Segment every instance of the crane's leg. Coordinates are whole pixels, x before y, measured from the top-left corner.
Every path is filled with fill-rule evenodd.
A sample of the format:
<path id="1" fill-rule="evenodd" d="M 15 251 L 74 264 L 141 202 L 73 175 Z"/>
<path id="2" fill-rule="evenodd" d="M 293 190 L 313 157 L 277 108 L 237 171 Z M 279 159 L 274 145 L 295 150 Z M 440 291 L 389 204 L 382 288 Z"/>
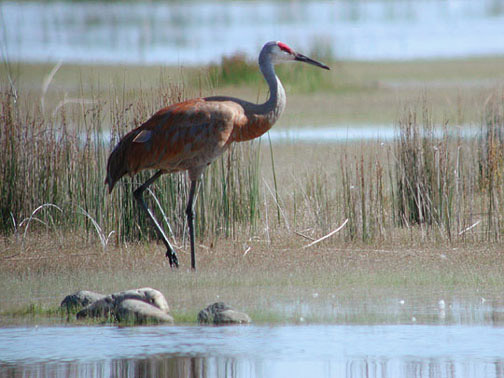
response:
<path id="1" fill-rule="evenodd" d="M 195 216 L 194 207 L 194 197 L 197 185 L 197 180 L 191 180 L 191 184 L 190 189 L 188 202 L 186 212 L 188 223 L 190 237 L 191 257 L 191 267 L 194 271 L 196 268 L 195 255 L 194 220 L 194 214 Z"/>
<path id="2" fill-rule="evenodd" d="M 152 212 L 148 207 L 145 202 L 143 198 L 143 194 L 146 189 L 156 180 L 164 173 L 160 170 L 134 191 L 134 197 L 139 203 L 142 209 L 147 213 L 163 243 L 164 243 L 167 249 L 166 256 L 168 257 L 171 268 L 172 266 L 178 267 L 179 265 L 177 256 L 165 233 L 154 216 Z"/>

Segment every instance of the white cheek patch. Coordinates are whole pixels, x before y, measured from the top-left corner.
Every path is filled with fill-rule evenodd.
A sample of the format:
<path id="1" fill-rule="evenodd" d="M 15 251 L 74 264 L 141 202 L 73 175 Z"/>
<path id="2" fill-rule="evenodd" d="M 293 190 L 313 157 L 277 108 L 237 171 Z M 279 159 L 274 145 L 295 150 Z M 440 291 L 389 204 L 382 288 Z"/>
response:
<path id="1" fill-rule="evenodd" d="M 276 64 L 286 62 L 291 62 L 295 60 L 294 56 L 284 52 L 280 52 L 275 55 L 273 55 L 272 60 L 273 63 Z"/>

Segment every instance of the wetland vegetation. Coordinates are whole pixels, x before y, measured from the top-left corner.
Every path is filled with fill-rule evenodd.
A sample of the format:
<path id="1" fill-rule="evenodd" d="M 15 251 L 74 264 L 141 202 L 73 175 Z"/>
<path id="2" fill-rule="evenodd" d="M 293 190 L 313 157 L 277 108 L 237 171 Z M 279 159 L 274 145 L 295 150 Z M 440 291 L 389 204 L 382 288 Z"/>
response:
<path id="1" fill-rule="evenodd" d="M 251 62 L 234 56 L 224 60 L 220 66 L 192 68 L 162 67 L 4 64 L 1 75 L 0 187 L 1 279 L 3 291 L 0 295 L 2 323 L 19 313 L 54 315 L 54 310 L 66 294 L 79 289 L 109 292 L 144 286 L 156 287 L 166 295 L 177 321 L 189 322 L 204 305 L 221 298 L 248 312 L 255 321 L 310 321 L 384 322 L 377 304 L 402 298 L 422 301 L 428 307 L 442 299 L 470 298 L 476 302 L 484 298 L 502 306 L 503 273 L 502 238 L 504 209 L 502 136 L 504 116 L 502 57 L 464 60 L 381 63 L 333 62 L 330 77 L 322 77 L 314 70 L 289 67 L 278 71 L 288 91 L 287 112 L 276 127 L 283 128 L 388 124 L 397 128 L 398 138 L 391 140 L 307 144 L 290 142 L 272 145 L 267 136 L 258 141 L 236 145 L 205 171 L 196 205 L 197 256 L 200 269 L 196 274 L 190 273 L 184 211 L 189 186 L 185 174 L 167 176 L 154 185 L 148 197 L 160 218 L 170 222 L 173 240 L 181 253 L 181 271 L 170 270 L 161 245 L 132 199 L 132 189 L 145 180 L 146 175 L 123 179 L 111 196 L 103 185 L 107 155 L 121 135 L 139 125 L 162 106 L 191 97 L 221 93 L 261 101 L 268 95 Z M 308 248 L 304 248 L 347 221 L 340 232 Z M 412 319 L 409 313 L 397 316 L 394 321 Z M 477 131 L 469 137 L 463 134 L 467 127 Z"/>

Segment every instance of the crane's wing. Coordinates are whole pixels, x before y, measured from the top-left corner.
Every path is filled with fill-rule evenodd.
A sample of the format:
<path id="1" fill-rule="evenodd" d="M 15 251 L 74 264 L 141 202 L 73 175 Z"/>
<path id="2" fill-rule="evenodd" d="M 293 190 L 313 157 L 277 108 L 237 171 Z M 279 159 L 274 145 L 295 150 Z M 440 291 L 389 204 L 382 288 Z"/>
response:
<path id="1" fill-rule="evenodd" d="M 230 101 L 208 101 L 204 99 L 195 99 L 172 105 L 160 110 L 143 124 L 123 137 L 109 157 L 106 182 L 111 190 L 118 179 L 126 174 L 132 175 L 144 169 L 159 169 L 169 172 L 204 167 L 221 154 L 229 145 L 234 126 L 246 123 L 246 119 L 243 108 L 237 103 Z"/>

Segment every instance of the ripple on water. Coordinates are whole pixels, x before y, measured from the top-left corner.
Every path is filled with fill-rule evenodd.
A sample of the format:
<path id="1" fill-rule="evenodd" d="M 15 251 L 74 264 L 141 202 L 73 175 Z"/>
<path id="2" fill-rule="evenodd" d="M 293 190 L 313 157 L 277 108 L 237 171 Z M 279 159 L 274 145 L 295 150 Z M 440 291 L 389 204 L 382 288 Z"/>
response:
<path id="1" fill-rule="evenodd" d="M 504 336 L 504 328 L 498 327 L 463 325 L 442 326 L 430 325 L 310 325 L 207 327 L 192 326 L 186 327 L 161 326 L 139 327 L 82 326 L 54 327 L 17 327 L 0 329 L 0 375 L 10 371 L 16 374 L 43 372 L 75 371 L 84 374 L 95 372 L 106 375 L 116 375 L 148 368 L 154 374 L 175 374 L 185 376 L 309 376 L 332 376 L 351 371 L 353 376 L 363 376 L 371 371 L 375 372 L 370 376 L 399 376 L 420 370 L 430 371 L 432 376 L 445 376 L 443 372 L 453 371 L 466 376 L 498 376 L 497 366 L 504 366 L 504 351 L 501 347 Z"/>

